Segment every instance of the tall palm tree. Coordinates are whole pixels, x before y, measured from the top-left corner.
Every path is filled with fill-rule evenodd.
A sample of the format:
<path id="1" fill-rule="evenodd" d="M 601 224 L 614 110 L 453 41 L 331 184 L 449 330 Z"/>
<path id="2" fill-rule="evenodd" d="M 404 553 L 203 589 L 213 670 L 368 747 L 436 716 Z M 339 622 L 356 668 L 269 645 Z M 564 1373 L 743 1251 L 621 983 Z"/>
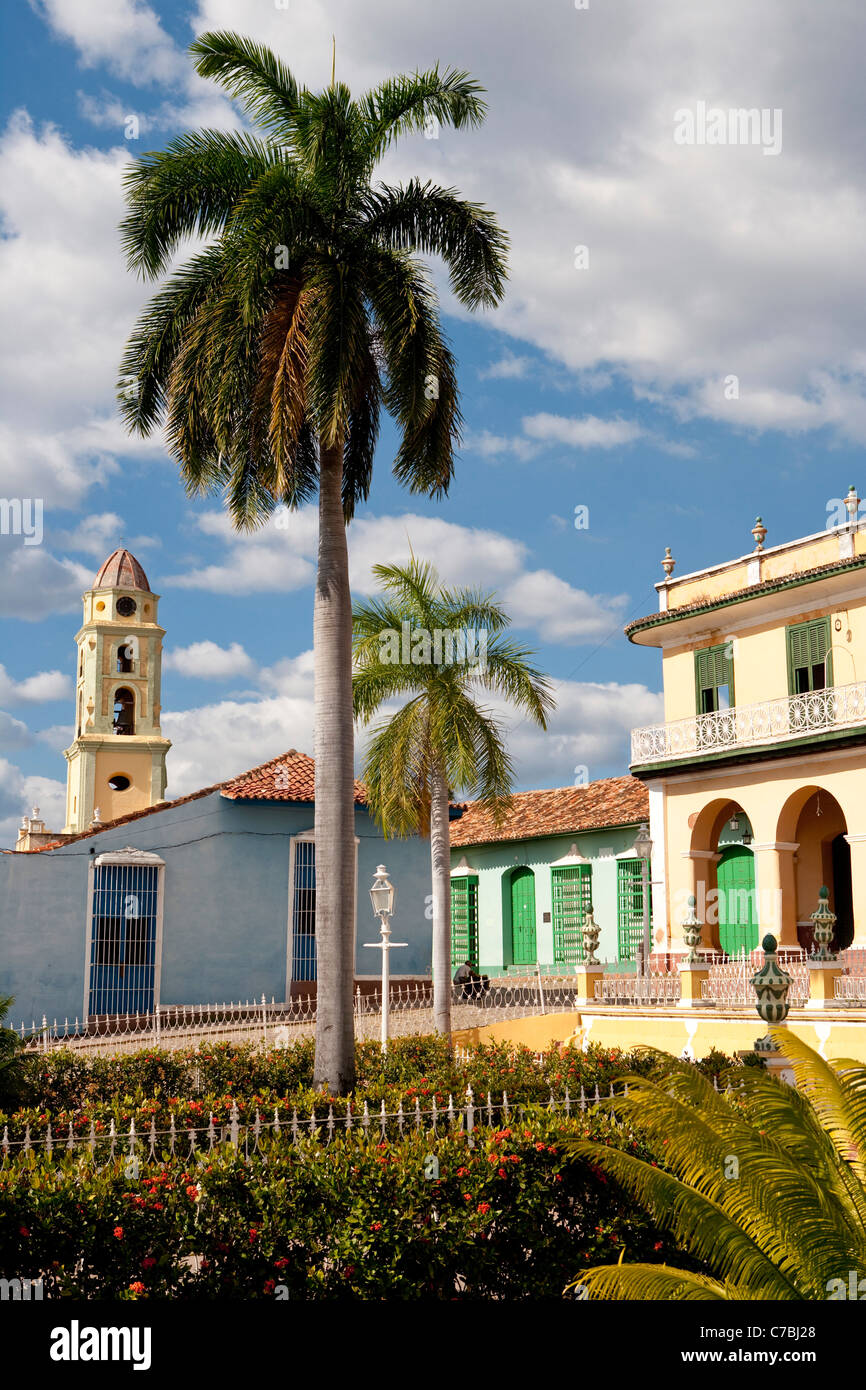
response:
<path id="1" fill-rule="evenodd" d="M 821 1299 L 851 1297 L 851 1271 L 866 1289 L 866 1066 L 849 1059 L 826 1061 L 787 1029 L 771 1029 L 771 1035 L 792 1063 L 798 1087 L 786 1086 L 756 1067 L 730 1071 L 730 1091 L 720 1095 L 694 1067 L 659 1053 L 655 1077 L 628 1077 L 628 1096 L 615 1098 L 616 1114 L 656 1145 L 669 1172 L 609 1147 L 566 1140 L 563 1147 L 608 1172 L 711 1272 L 705 1276 L 661 1265 L 623 1264 L 592 1269 L 578 1278 L 594 1298 L 662 1300 Z"/>
<path id="2" fill-rule="evenodd" d="M 451 1034 L 449 797 L 463 790 L 480 800 L 499 821 L 508 809 L 512 783 L 512 766 L 497 720 L 477 700 L 481 691 L 503 696 L 543 728 L 554 703 L 549 680 L 527 662 L 531 652 L 500 636 L 510 620 L 492 598 L 472 590 L 441 588 L 435 568 L 414 558 L 405 566 L 373 566 L 385 595 L 354 608 L 354 702 L 357 719 L 367 724 L 386 700 L 409 696 L 402 708 L 373 729 L 362 774 L 372 812 L 387 835 L 429 834 L 431 844 L 433 933 L 434 1016 L 437 1032 Z"/>
<path id="3" fill-rule="evenodd" d="M 507 239 L 489 211 L 429 182 L 390 186 L 374 180 L 376 166 L 395 140 L 432 120 L 459 128 L 481 124 L 486 109 L 479 86 L 466 73 L 448 70 L 393 77 L 357 100 L 336 80 L 320 94 L 306 90 L 274 52 L 234 33 L 203 34 L 191 47 L 199 74 L 219 81 L 262 133 L 191 132 L 132 163 L 126 178 L 128 214 L 121 228 L 129 266 L 150 280 L 163 276 L 181 241 L 199 234 L 207 245 L 167 278 L 138 321 L 123 357 L 119 397 L 128 428 L 146 436 L 164 421 L 168 446 L 190 494 L 221 493 L 237 529 L 257 527 L 280 503 L 295 509 L 318 491 L 319 539 L 314 612 L 318 1001 L 315 1084 L 345 1091 L 353 1082 L 353 732 L 351 675 L 351 605 L 345 525 L 369 491 L 381 405 L 395 418 L 401 437 L 393 471 L 413 491 L 439 496 L 449 489 L 460 419 L 454 359 L 444 338 L 429 273 L 414 253 L 434 253 L 444 258 L 456 298 L 470 309 L 495 305 L 503 295 Z"/>

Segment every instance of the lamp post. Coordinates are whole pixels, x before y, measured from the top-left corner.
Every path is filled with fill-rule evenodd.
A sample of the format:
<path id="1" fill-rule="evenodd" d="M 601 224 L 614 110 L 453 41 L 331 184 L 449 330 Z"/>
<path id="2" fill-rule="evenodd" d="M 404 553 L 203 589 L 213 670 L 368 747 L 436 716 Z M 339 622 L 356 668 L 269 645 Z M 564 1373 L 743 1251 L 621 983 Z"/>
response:
<path id="1" fill-rule="evenodd" d="M 380 920 L 380 941 L 372 943 L 364 943 L 365 947 L 379 949 L 382 953 L 381 981 L 382 985 L 381 1029 L 381 1050 L 387 1052 L 389 1016 L 390 973 L 389 954 L 391 949 L 405 947 L 408 943 L 394 942 L 390 940 L 390 920 L 393 914 L 396 891 L 388 878 L 385 864 L 379 864 L 377 868 L 370 894 L 373 910 Z"/>
<path id="2" fill-rule="evenodd" d="M 643 823 L 640 827 L 634 843 L 635 850 L 642 863 L 642 896 L 643 918 L 643 937 L 640 949 L 639 973 L 646 976 L 649 972 L 649 961 L 651 950 L 650 904 L 650 867 L 653 844 L 647 824 Z"/>

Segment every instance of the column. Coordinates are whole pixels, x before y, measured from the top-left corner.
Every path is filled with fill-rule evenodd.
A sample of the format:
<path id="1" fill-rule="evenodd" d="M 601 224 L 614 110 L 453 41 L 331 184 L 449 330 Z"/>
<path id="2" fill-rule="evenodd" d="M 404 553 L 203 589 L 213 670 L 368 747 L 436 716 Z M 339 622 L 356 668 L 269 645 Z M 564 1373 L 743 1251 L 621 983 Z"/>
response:
<path id="1" fill-rule="evenodd" d="M 711 890 L 710 879 L 710 865 L 718 862 L 719 856 L 718 852 L 709 850 L 683 850 L 683 858 L 691 861 L 691 875 L 690 892 L 694 895 L 696 904 L 696 913 L 700 921 L 704 923 L 703 949 L 719 952 L 720 947 L 717 905 L 713 914 L 715 921 L 708 920 L 713 903 L 708 903 L 708 895 Z M 672 915 L 675 921 L 685 916 L 686 903 L 678 910 L 678 904 L 671 903 Z M 678 952 L 684 949 L 681 937 L 673 943 L 673 949 Z"/>
<path id="2" fill-rule="evenodd" d="M 797 901 L 794 856 L 799 847 L 798 843 L 769 842 L 761 844 L 753 844 L 752 849 L 755 859 L 755 881 L 760 942 L 768 931 L 777 937 L 778 945 L 795 947 L 799 944 L 797 933 Z"/>
<path id="3" fill-rule="evenodd" d="M 854 934 L 852 946 L 862 948 L 866 947 L 866 833 L 849 833 L 844 836 L 851 848 L 851 869 L 853 902 Z"/>

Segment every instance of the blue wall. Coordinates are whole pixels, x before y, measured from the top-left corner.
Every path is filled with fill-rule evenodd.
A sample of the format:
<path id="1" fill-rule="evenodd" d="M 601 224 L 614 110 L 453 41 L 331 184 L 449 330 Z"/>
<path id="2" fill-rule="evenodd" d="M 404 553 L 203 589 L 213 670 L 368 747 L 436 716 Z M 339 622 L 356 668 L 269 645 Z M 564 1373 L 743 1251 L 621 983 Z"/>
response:
<path id="1" fill-rule="evenodd" d="M 9 1022 L 82 1018 L 89 935 L 87 917 L 88 865 L 96 855 L 129 847 L 154 852 L 166 861 L 160 999 L 163 1004 L 222 1002 L 262 996 L 285 999 L 289 911 L 289 845 L 291 836 L 313 828 L 312 804 L 231 801 L 216 791 L 206 797 L 161 809 L 130 823 L 79 840 L 55 850 L 32 854 L 0 853 L 0 995 L 15 995 Z M 367 895 L 378 863 L 384 860 L 398 891 L 393 937 L 411 944 L 391 956 L 392 975 L 429 974 L 431 958 L 429 842 L 416 839 L 384 841 L 364 808 L 355 809 L 358 856 L 355 973 L 374 977 L 380 971 L 380 952 L 363 948 L 363 942 L 377 939 L 378 926 Z"/>

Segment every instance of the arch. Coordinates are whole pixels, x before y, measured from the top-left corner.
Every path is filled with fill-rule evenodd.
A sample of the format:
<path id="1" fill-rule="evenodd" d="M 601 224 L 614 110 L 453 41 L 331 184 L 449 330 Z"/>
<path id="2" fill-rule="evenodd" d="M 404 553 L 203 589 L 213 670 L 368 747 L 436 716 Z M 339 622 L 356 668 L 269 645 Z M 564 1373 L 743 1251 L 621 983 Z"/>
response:
<path id="1" fill-rule="evenodd" d="M 116 655 L 116 667 L 117 673 L 132 673 L 134 670 L 134 648 L 129 638 L 123 638 L 118 645 Z"/>
<path id="2" fill-rule="evenodd" d="M 838 919 L 831 949 L 842 949 L 852 941 L 854 932 L 850 847 L 844 837 L 849 829 L 843 807 L 832 793 L 818 784 L 808 784 L 791 793 L 780 809 L 777 824 L 777 840 L 797 845 L 794 876 L 795 888 L 797 935 L 800 945 L 809 951 L 813 943 L 813 928 L 810 918 L 817 905 L 819 889 L 825 884 L 830 890 L 830 905 Z"/>
<path id="3" fill-rule="evenodd" d="M 135 698 L 133 692 L 124 686 L 115 690 L 113 705 L 113 731 L 119 735 L 133 735 L 135 731 Z"/>
<path id="4" fill-rule="evenodd" d="M 758 944 L 759 932 L 759 918 L 756 901 L 754 856 L 749 848 L 741 844 L 731 844 L 722 849 L 717 865 L 718 915 L 719 942 L 722 950 L 730 956 L 751 952 Z"/>

